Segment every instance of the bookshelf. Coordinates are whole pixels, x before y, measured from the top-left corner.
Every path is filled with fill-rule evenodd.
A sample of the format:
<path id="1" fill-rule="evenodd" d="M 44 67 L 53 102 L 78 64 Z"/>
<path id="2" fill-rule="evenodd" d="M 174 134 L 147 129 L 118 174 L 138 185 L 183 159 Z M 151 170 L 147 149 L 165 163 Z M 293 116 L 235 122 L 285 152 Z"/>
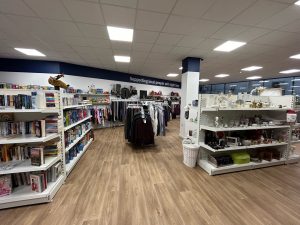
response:
<path id="1" fill-rule="evenodd" d="M 86 110 L 87 114 L 85 117 L 78 121 L 67 126 L 66 127 L 64 123 L 62 123 L 63 129 L 63 140 L 64 140 L 69 137 L 66 136 L 66 132 L 69 132 L 72 128 L 76 133 L 77 127 L 83 128 L 79 126 L 89 123 L 89 127 L 83 131 L 81 135 L 75 139 L 67 146 L 66 145 L 65 141 L 63 141 L 63 150 L 65 169 L 65 173 L 66 177 L 69 175 L 81 158 L 91 144 L 94 138 L 90 138 L 86 143 L 83 141 L 87 137 L 89 138 L 92 131 L 91 124 L 91 120 L 92 116 L 90 114 L 88 107 L 92 106 L 92 104 L 78 104 L 74 105 L 62 106 L 62 114 L 65 116 L 68 110 Z M 84 146 L 81 151 L 77 152 L 76 156 L 72 157 L 72 159 L 68 158 L 72 149 L 79 145 L 81 145 L 84 144 Z M 73 97 L 75 97 L 82 94 L 70 94 L 70 93 L 66 96 L 68 96 L 69 100 Z M 79 98 L 80 103 L 82 99 Z M 66 95 L 67 94 L 62 95 L 65 97 Z"/>
<path id="2" fill-rule="evenodd" d="M 29 103 L 22 100 L 26 106 L 23 105 L 17 108 L 17 99 L 13 99 L 13 105 L 7 100 L 1 102 L 0 109 L 0 116 L 4 119 L 6 114 L 13 114 L 13 121 L 39 121 L 50 115 L 54 115 L 57 116 L 57 124 L 54 122 L 57 126 L 57 133 L 46 133 L 45 137 L 38 137 L 34 134 L 10 135 L 0 138 L 0 146 L 12 145 L 17 147 L 27 145 L 43 145 L 54 140 L 57 147 L 58 154 L 54 156 L 45 156 L 45 162 L 38 166 L 32 165 L 31 159 L 15 161 L 0 162 L 0 176 L 10 177 L 11 180 L 15 176 L 23 174 L 23 182 L 19 183 L 17 187 L 13 187 L 11 193 L 8 195 L 0 197 L 0 209 L 51 202 L 58 190 L 63 184 L 65 180 L 65 167 L 63 159 L 62 139 L 63 135 L 63 129 L 62 107 L 60 101 L 60 91 L 48 90 L 30 90 L 16 89 L 12 90 L 8 89 L 1 89 L 0 93 L 2 100 L 5 98 L 9 99 L 11 94 L 12 96 L 25 95 L 24 99 L 30 99 Z M 29 174 L 39 174 L 43 171 L 51 174 L 54 167 L 56 165 L 58 169 L 56 174 L 51 181 L 50 178 L 47 183 L 47 187 L 41 192 L 32 191 L 32 185 L 30 185 L 31 178 L 29 179 Z M 28 177 L 25 178 L 25 172 Z"/>

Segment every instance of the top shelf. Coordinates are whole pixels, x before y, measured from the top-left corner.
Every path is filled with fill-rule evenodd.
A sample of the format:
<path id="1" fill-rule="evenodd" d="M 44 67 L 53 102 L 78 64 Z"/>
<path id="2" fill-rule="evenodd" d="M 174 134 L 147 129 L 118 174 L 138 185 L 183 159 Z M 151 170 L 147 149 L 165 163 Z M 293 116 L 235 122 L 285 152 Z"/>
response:
<path id="1" fill-rule="evenodd" d="M 22 109 L 6 108 L 4 109 L 0 109 L 0 113 L 59 113 L 59 109 L 30 109 Z"/>
<path id="2" fill-rule="evenodd" d="M 200 129 L 207 130 L 215 132 L 228 131 L 232 131 L 249 130 L 256 130 L 273 129 L 286 129 L 291 127 L 287 125 L 275 126 L 257 126 L 239 127 L 212 127 L 204 125 L 200 125 Z"/>
<path id="3" fill-rule="evenodd" d="M 87 106 L 91 106 L 93 104 L 82 104 L 80 105 L 76 105 L 64 106 L 63 109 L 67 109 L 78 108 Z"/>
<path id="4" fill-rule="evenodd" d="M 203 112 L 208 111 L 286 111 L 290 109 L 288 108 L 201 108 L 202 113 Z"/>
<path id="5" fill-rule="evenodd" d="M 99 94 L 85 93 L 78 93 L 78 95 L 89 96 L 109 96 L 112 94 Z"/>

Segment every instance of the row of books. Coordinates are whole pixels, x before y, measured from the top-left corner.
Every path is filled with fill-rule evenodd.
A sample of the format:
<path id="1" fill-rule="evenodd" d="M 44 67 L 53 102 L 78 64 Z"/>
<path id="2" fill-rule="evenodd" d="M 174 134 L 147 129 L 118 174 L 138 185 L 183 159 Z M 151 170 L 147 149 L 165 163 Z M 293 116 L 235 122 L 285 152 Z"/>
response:
<path id="1" fill-rule="evenodd" d="M 58 133 L 59 123 L 58 124 L 59 120 L 59 119 L 57 115 L 50 115 L 45 118 L 45 129 L 46 133 Z"/>
<path id="2" fill-rule="evenodd" d="M 29 90 L 54 90 L 54 88 L 50 86 L 33 85 L 23 85 L 1 82 L 0 85 L 0 89 L 12 89 Z"/>
<path id="3" fill-rule="evenodd" d="M 45 157 L 54 157 L 58 155 L 59 149 L 61 149 L 61 145 L 60 142 L 56 142 L 58 143 L 49 143 L 46 145 L 41 146 L 19 145 L 0 145 L 0 162 L 18 161 L 31 160 L 31 165 L 40 166 L 45 163 Z"/>
<path id="4" fill-rule="evenodd" d="M 34 135 L 37 137 L 45 137 L 46 135 L 46 124 L 45 120 L 38 120 L 34 121 L 24 121 L 16 122 L 12 121 L 4 122 L 0 122 L 0 133 L 2 137 L 6 137 L 12 135 L 24 135 L 29 134 Z"/>
<path id="5" fill-rule="evenodd" d="M 84 149 L 85 145 L 89 142 L 92 137 L 92 132 L 88 132 L 78 143 L 67 152 L 66 151 L 65 156 L 66 164 L 70 163 L 71 161 L 72 160 Z"/>
<path id="6" fill-rule="evenodd" d="M 0 94 L 0 108 L 3 109 L 7 108 L 22 109 L 35 109 L 54 108 L 58 108 L 58 94 L 53 92 L 45 92 L 47 93 L 40 91 L 32 91 L 30 95 L 28 94 L 18 94 L 14 95 L 8 94 Z"/>
<path id="7" fill-rule="evenodd" d="M 89 116 L 89 110 L 85 109 L 71 109 L 69 110 L 65 110 L 64 113 L 64 125 L 65 127 L 77 122 Z"/>
<path id="8" fill-rule="evenodd" d="M 86 131 L 91 128 L 91 122 L 85 122 L 73 127 L 73 128 L 66 131 L 65 132 L 65 136 L 64 134 L 65 140 L 65 144 L 66 148 L 71 144 L 78 138 Z"/>
<path id="9" fill-rule="evenodd" d="M 72 97 L 64 97 L 62 98 L 63 106 L 79 105 L 80 101 L 80 99 L 78 95 L 76 95 Z"/>
<path id="10" fill-rule="evenodd" d="M 0 197 L 9 195 L 13 192 L 15 188 L 23 186 L 31 186 L 31 191 L 38 192 L 42 192 L 47 189 L 48 183 L 51 182 L 55 182 L 62 172 L 62 162 L 58 162 L 46 171 L 32 172 L 11 174 L 5 175 L 0 175 Z"/>

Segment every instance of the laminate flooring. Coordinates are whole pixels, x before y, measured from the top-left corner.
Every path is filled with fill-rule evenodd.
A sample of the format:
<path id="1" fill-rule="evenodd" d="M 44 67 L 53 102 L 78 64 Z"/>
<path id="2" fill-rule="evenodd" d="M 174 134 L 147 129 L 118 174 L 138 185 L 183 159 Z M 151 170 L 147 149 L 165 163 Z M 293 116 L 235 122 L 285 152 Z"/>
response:
<path id="1" fill-rule="evenodd" d="M 291 225 L 300 224 L 300 164 L 295 164 L 214 176 L 210 176 L 199 167 L 192 169 L 183 165 L 181 140 L 178 136 L 179 130 L 179 119 L 169 122 L 167 137 L 156 137 L 156 146 L 139 149 L 135 149 L 124 140 L 123 127 L 95 131 L 95 140 L 90 148 L 79 162 L 55 197 L 52 203 L 0 210 L 0 225 L 6 225 L 107 225 L 200 225 L 204 224 L 239 225 L 247 224 L 254 225 L 278 224 Z"/>

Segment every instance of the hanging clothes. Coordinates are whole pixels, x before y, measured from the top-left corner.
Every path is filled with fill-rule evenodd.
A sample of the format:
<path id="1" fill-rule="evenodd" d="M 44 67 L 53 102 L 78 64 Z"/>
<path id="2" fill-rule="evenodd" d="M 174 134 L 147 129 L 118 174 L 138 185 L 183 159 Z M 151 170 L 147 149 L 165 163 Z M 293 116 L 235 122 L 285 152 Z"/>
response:
<path id="1" fill-rule="evenodd" d="M 92 117 L 93 127 L 96 128 L 102 128 L 109 127 L 111 126 L 112 116 L 112 111 L 110 107 L 111 106 L 104 106 L 98 105 L 100 106 L 93 106 L 89 108 Z"/>

